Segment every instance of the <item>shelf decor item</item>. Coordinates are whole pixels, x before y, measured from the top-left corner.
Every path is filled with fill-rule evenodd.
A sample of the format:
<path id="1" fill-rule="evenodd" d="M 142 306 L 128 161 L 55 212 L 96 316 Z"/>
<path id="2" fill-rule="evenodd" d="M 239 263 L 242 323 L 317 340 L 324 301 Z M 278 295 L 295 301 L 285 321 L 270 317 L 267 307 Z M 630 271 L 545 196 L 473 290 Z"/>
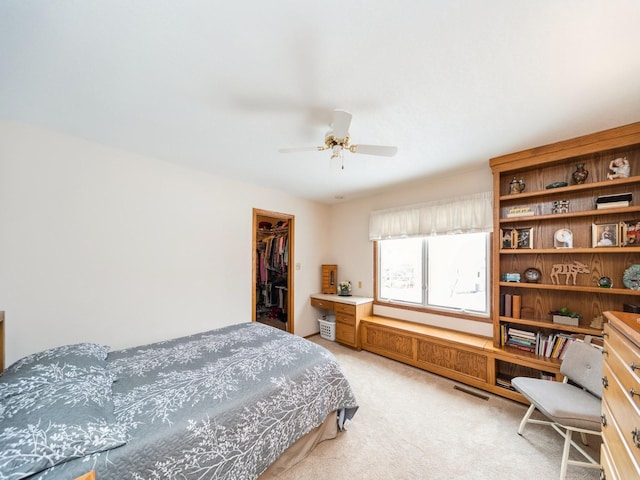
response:
<path id="1" fill-rule="evenodd" d="M 569 207 L 570 201 L 568 200 L 559 200 L 557 201 L 553 201 L 552 204 L 552 214 L 570 213 L 569 212 Z"/>
<path id="2" fill-rule="evenodd" d="M 618 224 L 613 223 L 611 224 L 592 224 L 592 247 L 606 247 L 617 246 L 619 245 Z"/>
<path id="3" fill-rule="evenodd" d="M 537 283 L 541 280 L 542 274 L 540 270 L 534 267 L 529 267 L 524 271 L 523 276 L 526 282 L 529 283 Z"/>
<path id="4" fill-rule="evenodd" d="M 585 264 L 575 260 L 572 264 L 564 263 L 566 264 L 554 264 L 551 271 L 550 276 L 552 284 L 560 284 L 558 276 L 561 275 L 565 275 L 565 285 L 569 285 L 569 279 L 571 278 L 573 282 L 573 285 L 576 285 L 576 278 L 578 273 L 590 273 L 589 267 Z"/>
<path id="5" fill-rule="evenodd" d="M 544 188 L 548 189 L 552 189 L 557 188 L 569 186 L 567 182 L 559 181 L 558 182 L 554 182 L 550 184 L 549 184 Z"/>
<path id="6" fill-rule="evenodd" d="M 626 157 L 620 157 L 611 161 L 609 165 L 609 170 L 614 173 L 607 173 L 607 179 L 626 178 L 630 177 L 630 165 Z"/>
<path id="7" fill-rule="evenodd" d="M 633 290 L 640 290 L 640 265 L 636 264 L 626 269 L 623 274 L 623 283 L 626 288 Z"/>
<path id="8" fill-rule="evenodd" d="M 526 185 L 522 179 L 518 179 L 514 176 L 509 185 L 509 193 L 512 194 L 518 194 L 523 192 L 526 186 Z"/>
<path id="9" fill-rule="evenodd" d="M 589 172 L 584 167 L 584 163 L 578 163 L 576 166 L 576 170 L 573 172 L 572 177 L 573 181 L 577 184 L 581 184 L 585 183 L 586 179 L 588 178 Z"/>
<path id="10" fill-rule="evenodd" d="M 517 207 L 512 207 L 508 210 L 507 215 L 508 218 L 518 217 L 529 216 L 535 215 L 535 212 L 533 208 L 529 206 L 519 206 Z"/>
<path id="11" fill-rule="evenodd" d="M 640 221 L 632 221 L 630 222 L 620 222 L 620 246 L 636 246 L 640 245 Z"/>
<path id="12" fill-rule="evenodd" d="M 503 249 L 510 249 L 515 248 L 513 241 L 514 230 L 506 230 L 500 229 L 501 247 Z"/>
<path id="13" fill-rule="evenodd" d="M 605 276 L 601 276 L 603 277 L 600 277 L 596 283 L 597 283 L 598 287 L 603 288 L 613 288 L 613 282 L 610 277 Z"/>
<path id="14" fill-rule="evenodd" d="M 554 236 L 554 248 L 573 248 L 573 234 L 570 230 L 566 228 L 562 228 L 555 231 Z"/>
<path id="15" fill-rule="evenodd" d="M 513 243 L 517 249 L 533 249 L 533 228 L 516 228 L 514 236 Z"/>
<path id="16" fill-rule="evenodd" d="M 505 282 L 520 282 L 520 278 L 521 278 L 519 273 L 504 273 L 502 276 L 502 280 Z"/>
<path id="17" fill-rule="evenodd" d="M 580 313 L 571 311 L 566 307 L 562 307 L 560 310 L 549 312 L 552 316 L 553 323 L 566 325 L 573 326 L 578 326 L 579 322 L 582 317 Z"/>

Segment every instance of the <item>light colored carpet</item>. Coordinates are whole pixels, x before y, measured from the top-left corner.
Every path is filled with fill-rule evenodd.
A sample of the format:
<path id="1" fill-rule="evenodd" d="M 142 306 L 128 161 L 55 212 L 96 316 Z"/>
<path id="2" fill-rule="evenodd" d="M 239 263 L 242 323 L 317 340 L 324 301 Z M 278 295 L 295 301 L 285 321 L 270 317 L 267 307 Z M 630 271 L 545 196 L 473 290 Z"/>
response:
<path id="1" fill-rule="evenodd" d="M 365 351 L 358 352 L 325 340 L 318 335 L 309 339 L 326 347 L 335 354 L 352 386 L 360 407 L 353 420 L 337 439 L 323 442 L 303 461 L 281 475 L 279 480 L 323 479 L 342 480 L 439 479 L 469 479 L 478 480 L 515 479 L 542 480 L 558 478 L 563 438 L 549 427 L 528 424 L 522 437 L 517 434 L 518 425 L 526 410 L 525 405 L 483 392 L 490 400 L 484 400 L 454 389 L 455 382 Z M 599 478 L 599 471 L 569 466 L 567 480 L 594 480 Z M 590 436 L 588 451 L 598 458 L 600 438 Z"/>

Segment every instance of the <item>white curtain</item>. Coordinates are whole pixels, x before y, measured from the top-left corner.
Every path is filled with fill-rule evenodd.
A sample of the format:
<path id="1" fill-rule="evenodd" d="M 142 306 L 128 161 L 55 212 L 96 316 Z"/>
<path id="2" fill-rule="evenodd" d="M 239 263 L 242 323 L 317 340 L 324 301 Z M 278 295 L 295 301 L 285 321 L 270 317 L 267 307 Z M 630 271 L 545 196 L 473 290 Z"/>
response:
<path id="1" fill-rule="evenodd" d="M 492 191 L 446 199 L 421 204 L 370 212 L 369 240 L 374 240 L 443 234 L 452 234 L 482 232 L 489 232 L 493 231 L 492 218 Z"/>

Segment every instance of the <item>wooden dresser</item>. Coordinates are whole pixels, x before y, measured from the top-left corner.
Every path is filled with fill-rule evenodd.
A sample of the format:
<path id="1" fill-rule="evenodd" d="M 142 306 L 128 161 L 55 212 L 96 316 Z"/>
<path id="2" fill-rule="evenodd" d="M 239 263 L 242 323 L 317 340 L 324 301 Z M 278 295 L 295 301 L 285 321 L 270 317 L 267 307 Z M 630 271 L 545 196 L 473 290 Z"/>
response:
<path id="1" fill-rule="evenodd" d="M 373 299 L 368 297 L 348 296 L 343 296 L 327 294 L 312 294 L 310 300 L 311 306 L 325 310 L 334 312 L 336 317 L 336 341 L 345 345 L 360 349 L 360 343 L 359 326 L 362 318 L 372 314 Z"/>
<path id="2" fill-rule="evenodd" d="M 617 312 L 604 312 L 609 322 L 604 326 L 605 338 L 604 349 L 602 423 L 603 442 L 601 452 L 601 462 L 603 470 L 602 478 L 609 480 L 621 480 L 640 478 L 640 314 Z"/>

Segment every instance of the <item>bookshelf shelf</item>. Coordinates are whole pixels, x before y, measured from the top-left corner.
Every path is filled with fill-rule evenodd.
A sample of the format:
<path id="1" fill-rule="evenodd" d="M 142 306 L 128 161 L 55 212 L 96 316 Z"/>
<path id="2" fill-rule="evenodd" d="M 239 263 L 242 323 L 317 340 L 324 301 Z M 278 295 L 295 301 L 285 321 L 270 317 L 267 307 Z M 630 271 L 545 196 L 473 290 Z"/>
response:
<path id="1" fill-rule="evenodd" d="M 590 335 L 601 335 L 602 330 L 592 328 L 586 325 L 572 326 L 553 323 L 552 321 L 548 320 L 522 319 L 518 319 L 511 317 L 500 316 L 500 321 L 516 325 L 524 325 L 534 327 L 545 330 L 556 330 L 565 332 L 589 334 Z"/>
<path id="2" fill-rule="evenodd" d="M 640 207 L 638 206 L 627 207 L 604 209 L 595 209 L 569 213 L 547 214 L 513 217 L 504 217 L 499 220 L 499 224 L 506 224 L 528 222 L 526 223 L 536 222 L 540 222 L 552 219 L 554 220 L 584 217 L 592 217 L 596 218 L 624 214 L 631 214 L 640 212 Z"/>
<path id="3" fill-rule="evenodd" d="M 575 292 L 594 293 L 606 295 L 640 296 L 640 290 L 634 290 L 623 288 L 608 288 L 581 286 L 577 286 L 561 284 L 528 283 L 518 282 L 499 282 L 499 286 L 504 287 L 509 287 L 515 289 L 526 289 L 549 290 L 568 292 Z"/>

